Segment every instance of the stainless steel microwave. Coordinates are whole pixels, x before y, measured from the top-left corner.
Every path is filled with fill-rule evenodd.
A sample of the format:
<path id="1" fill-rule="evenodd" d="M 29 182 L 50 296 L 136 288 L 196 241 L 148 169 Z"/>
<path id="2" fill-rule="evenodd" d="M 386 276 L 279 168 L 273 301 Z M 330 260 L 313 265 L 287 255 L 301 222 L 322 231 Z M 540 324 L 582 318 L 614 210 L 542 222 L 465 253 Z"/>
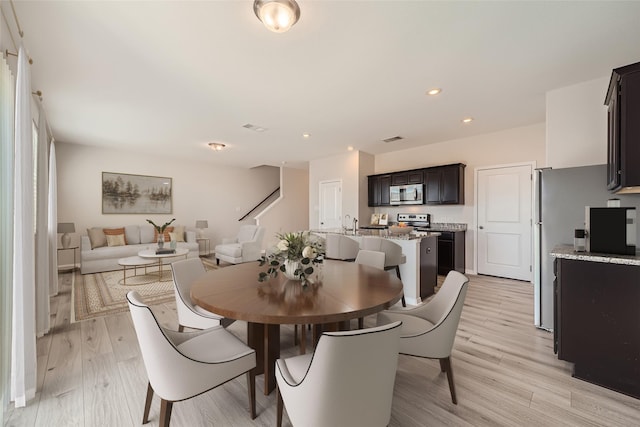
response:
<path id="1" fill-rule="evenodd" d="M 390 202 L 392 205 L 409 204 L 424 204 L 423 193 L 423 184 L 413 184 L 409 185 L 390 186 Z"/>

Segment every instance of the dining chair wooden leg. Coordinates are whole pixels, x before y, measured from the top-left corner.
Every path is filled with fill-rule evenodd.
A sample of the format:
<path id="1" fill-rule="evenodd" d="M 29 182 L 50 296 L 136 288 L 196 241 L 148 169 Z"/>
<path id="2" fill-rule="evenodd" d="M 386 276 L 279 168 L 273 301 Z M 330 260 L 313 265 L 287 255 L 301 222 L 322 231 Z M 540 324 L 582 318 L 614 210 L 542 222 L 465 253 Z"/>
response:
<path id="1" fill-rule="evenodd" d="M 294 346 L 298 345 L 298 326 L 296 323 L 294 326 Z"/>
<path id="2" fill-rule="evenodd" d="M 162 399 L 161 402 L 160 421 L 159 425 L 162 427 L 169 427 L 172 409 L 173 402 Z"/>
<path id="3" fill-rule="evenodd" d="M 278 387 L 276 387 L 277 399 L 277 427 L 281 427 L 282 426 L 283 406 L 283 399 Z"/>
<path id="4" fill-rule="evenodd" d="M 247 379 L 248 395 L 250 407 L 250 411 L 251 419 L 256 419 L 256 404 L 255 381 L 255 371 L 256 370 L 252 369 L 247 372 Z"/>
<path id="5" fill-rule="evenodd" d="M 364 319 L 365 318 L 362 317 L 358 318 L 358 329 L 364 329 Z"/>
<path id="6" fill-rule="evenodd" d="M 441 358 L 440 361 L 441 366 L 441 370 L 446 373 L 449 385 L 452 402 L 457 405 L 457 400 L 456 395 L 453 375 L 451 361 L 450 356 L 445 358 Z"/>
<path id="7" fill-rule="evenodd" d="M 184 330 L 184 325 L 180 325 L 180 323 L 178 327 L 178 332 L 183 332 Z"/>
<path id="8" fill-rule="evenodd" d="M 148 383 L 147 395 L 146 396 L 145 405 L 143 413 L 143 417 L 142 424 L 146 424 L 149 421 L 148 418 L 153 397 L 154 391 L 150 383 Z"/>
<path id="9" fill-rule="evenodd" d="M 302 355 L 306 353 L 306 332 L 307 330 L 306 325 L 302 324 L 300 330 L 301 328 L 300 339 L 299 350 L 299 354 Z"/>
<path id="10" fill-rule="evenodd" d="M 395 266 L 396 273 L 399 280 L 402 280 L 401 277 L 399 266 L 397 266 L 399 265 Z M 403 293 L 401 301 L 403 307 L 406 307 L 406 302 L 405 298 L 404 293 Z"/>

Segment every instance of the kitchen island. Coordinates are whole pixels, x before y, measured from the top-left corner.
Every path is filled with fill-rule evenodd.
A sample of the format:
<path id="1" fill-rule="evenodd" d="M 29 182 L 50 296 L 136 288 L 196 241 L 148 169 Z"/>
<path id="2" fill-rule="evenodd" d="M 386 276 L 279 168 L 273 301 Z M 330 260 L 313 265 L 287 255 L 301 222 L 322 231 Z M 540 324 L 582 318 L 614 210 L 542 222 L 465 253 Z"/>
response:
<path id="1" fill-rule="evenodd" d="M 402 247 L 402 252 L 407 261 L 399 266 L 407 305 L 417 305 L 425 298 L 433 294 L 437 282 L 438 244 L 437 239 L 440 233 L 434 232 L 422 232 L 418 235 L 412 234 L 394 235 L 384 236 L 370 230 L 365 230 L 354 233 L 349 231 L 335 230 L 311 230 L 311 232 L 322 235 L 331 234 L 343 234 L 359 242 L 366 236 L 374 235 L 378 237 L 389 239 Z M 396 274 L 391 270 L 389 274 Z"/>
<path id="2" fill-rule="evenodd" d="M 561 245 L 554 248 L 550 255 L 555 256 L 554 270 L 556 278 L 554 282 L 554 347 L 559 359 L 574 363 L 573 376 L 635 397 L 640 399 L 640 256 L 575 252 L 572 246 Z"/>

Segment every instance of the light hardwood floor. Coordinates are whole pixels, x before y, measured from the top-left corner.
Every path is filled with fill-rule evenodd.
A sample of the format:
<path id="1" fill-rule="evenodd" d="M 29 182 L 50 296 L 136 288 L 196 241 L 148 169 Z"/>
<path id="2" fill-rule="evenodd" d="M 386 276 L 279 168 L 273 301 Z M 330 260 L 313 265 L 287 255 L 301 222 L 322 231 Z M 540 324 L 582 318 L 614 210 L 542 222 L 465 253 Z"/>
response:
<path id="1" fill-rule="evenodd" d="M 470 276 L 471 280 L 452 356 L 452 361 L 459 405 L 451 404 L 446 377 L 440 373 L 439 362 L 400 355 L 395 387 L 391 426 L 557 426 L 640 426 L 640 400 L 572 378 L 570 365 L 557 359 L 552 350 L 552 334 L 533 327 L 533 291 L 532 284 L 482 276 Z M 129 313 L 70 324 L 71 274 L 62 274 L 61 293 L 52 300 L 52 333 L 38 340 L 38 393 L 26 408 L 8 410 L 5 426 L 140 426 L 147 380 Z M 260 393 L 263 383 L 260 375 L 257 381 L 257 418 L 252 422 L 248 416 L 245 377 L 241 377 L 196 398 L 174 404 L 172 426 L 273 426 L 276 419 L 275 393 L 266 397 Z M 176 328 L 175 304 L 164 304 L 152 307 L 163 325 Z M 283 327 L 282 337 L 284 357 L 296 354 L 291 328 Z M 149 426 L 158 426 L 159 400 L 155 398 L 152 405 Z M 235 322 L 229 329 L 244 339 L 244 322 Z M 367 325 L 373 325 L 374 317 L 365 319 Z M 290 425 L 285 414 L 284 425 Z"/>

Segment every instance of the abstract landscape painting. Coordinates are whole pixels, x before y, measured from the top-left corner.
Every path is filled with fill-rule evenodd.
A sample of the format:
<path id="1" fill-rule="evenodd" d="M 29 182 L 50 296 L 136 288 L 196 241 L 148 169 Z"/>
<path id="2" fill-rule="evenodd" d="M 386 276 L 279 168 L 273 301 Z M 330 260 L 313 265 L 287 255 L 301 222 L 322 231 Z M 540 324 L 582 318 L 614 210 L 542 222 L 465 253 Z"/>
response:
<path id="1" fill-rule="evenodd" d="M 137 175 L 118 173 L 102 172 L 102 214 L 172 214 L 172 178 Z"/>

